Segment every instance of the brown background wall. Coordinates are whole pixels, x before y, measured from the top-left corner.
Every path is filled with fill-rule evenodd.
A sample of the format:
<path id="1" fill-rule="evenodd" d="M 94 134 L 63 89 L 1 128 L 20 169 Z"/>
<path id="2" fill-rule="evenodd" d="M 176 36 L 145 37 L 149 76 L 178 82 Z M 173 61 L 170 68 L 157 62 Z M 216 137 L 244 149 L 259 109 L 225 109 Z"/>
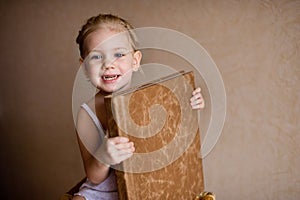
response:
<path id="1" fill-rule="evenodd" d="M 1 196 L 11 199 L 56 199 L 64 192 L 84 176 L 83 169 L 75 136 L 72 114 L 72 91 L 73 83 L 78 67 L 78 51 L 74 40 L 81 25 L 87 18 L 100 12 L 112 12 L 130 20 L 136 27 L 151 26 L 159 26 L 174 29 L 190 36 L 203 45 L 217 64 L 224 80 L 227 94 L 227 116 L 223 132 L 215 148 L 204 160 L 204 168 L 206 189 L 217 194 L 218 200 L 237 199 L 297 199 L 300 195 L 300 144 L 299 126 L 300 104 L 300 58 L 299 54 L 300 36 L 300 1 L 285 0 L 279 1 L 215 1 L 148 1 L 144 0 L 126 1 L 29 1 L 0 1 L 0 37 L 1 51 L 0 55 L 1 71 L 0 97 L 1 165 Z"/>

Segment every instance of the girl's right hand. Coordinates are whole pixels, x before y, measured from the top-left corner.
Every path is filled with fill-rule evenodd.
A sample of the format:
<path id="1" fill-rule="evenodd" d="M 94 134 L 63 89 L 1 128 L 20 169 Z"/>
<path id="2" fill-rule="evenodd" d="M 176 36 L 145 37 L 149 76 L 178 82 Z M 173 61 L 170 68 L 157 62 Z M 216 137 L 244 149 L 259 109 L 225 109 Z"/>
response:
<path id="1" fill-rule="evenodd" d="M 135 150 L 133 142 L 130 142 L 128 138 L 119 136 L 117 137 L 109 138 L 105 137 L 103 142 L 97 151 L 97 157 L 101 163 L 108 165 L 113 165 L 118 164 L 132 156 Z"/>

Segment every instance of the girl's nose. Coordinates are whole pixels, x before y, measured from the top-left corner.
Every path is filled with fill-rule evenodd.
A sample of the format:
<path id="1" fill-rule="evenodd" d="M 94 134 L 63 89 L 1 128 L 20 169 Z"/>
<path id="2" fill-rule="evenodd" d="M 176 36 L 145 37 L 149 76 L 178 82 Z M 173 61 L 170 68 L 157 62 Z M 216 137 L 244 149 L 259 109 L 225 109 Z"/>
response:
<path id="1" fill-rule="evenodd" d="M 115 68 L 113 60 L 107 60 L 109 59 L 105 60 L 105 62 L 103 64 L 103 68 L 106 69 Z"/>

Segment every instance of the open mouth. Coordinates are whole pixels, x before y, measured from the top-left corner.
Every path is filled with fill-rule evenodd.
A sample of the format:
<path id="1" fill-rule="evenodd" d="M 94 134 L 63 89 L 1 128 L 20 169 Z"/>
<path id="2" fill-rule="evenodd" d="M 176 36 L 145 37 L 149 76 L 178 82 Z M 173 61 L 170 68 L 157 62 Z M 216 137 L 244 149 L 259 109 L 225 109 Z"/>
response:
<path id="1" fill-rule="evenodd" d="M 118 79 L 119 76 L 120 78 L 120 75 L 104 75 L 102 76 L 103 80 L 108 81 L 112 81 Z"/>

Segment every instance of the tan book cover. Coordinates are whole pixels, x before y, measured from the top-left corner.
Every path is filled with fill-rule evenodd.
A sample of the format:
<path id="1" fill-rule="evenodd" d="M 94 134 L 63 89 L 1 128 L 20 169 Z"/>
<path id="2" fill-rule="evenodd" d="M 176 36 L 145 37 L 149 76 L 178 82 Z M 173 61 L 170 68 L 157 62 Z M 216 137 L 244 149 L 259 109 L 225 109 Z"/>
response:
<path id="1" fill-rule="evenodd" d="M 142 86 L 133 88 L 105 97 L 105 101 L 108 118 L 108 128 L 110 136 L 123 136 L 127 137 L 134 142 L 136 150 L 132 157 L 118 165 L 114 166 L 117 179 L 119 198 L 121 200 L 132 200 L 153 199 L 157 200 L 176 199 L 194 199 L 198 194 L 204 190 L 203 174 L 202 169 L 202 161 L 200 157 L 200 136 L 198 124 L 198 111 L 192 109 L 190 105 L 190 98 L 195 87 L 194 82 L 194 77 L 192 72 L 179 72 L 152 82 Z"/>

